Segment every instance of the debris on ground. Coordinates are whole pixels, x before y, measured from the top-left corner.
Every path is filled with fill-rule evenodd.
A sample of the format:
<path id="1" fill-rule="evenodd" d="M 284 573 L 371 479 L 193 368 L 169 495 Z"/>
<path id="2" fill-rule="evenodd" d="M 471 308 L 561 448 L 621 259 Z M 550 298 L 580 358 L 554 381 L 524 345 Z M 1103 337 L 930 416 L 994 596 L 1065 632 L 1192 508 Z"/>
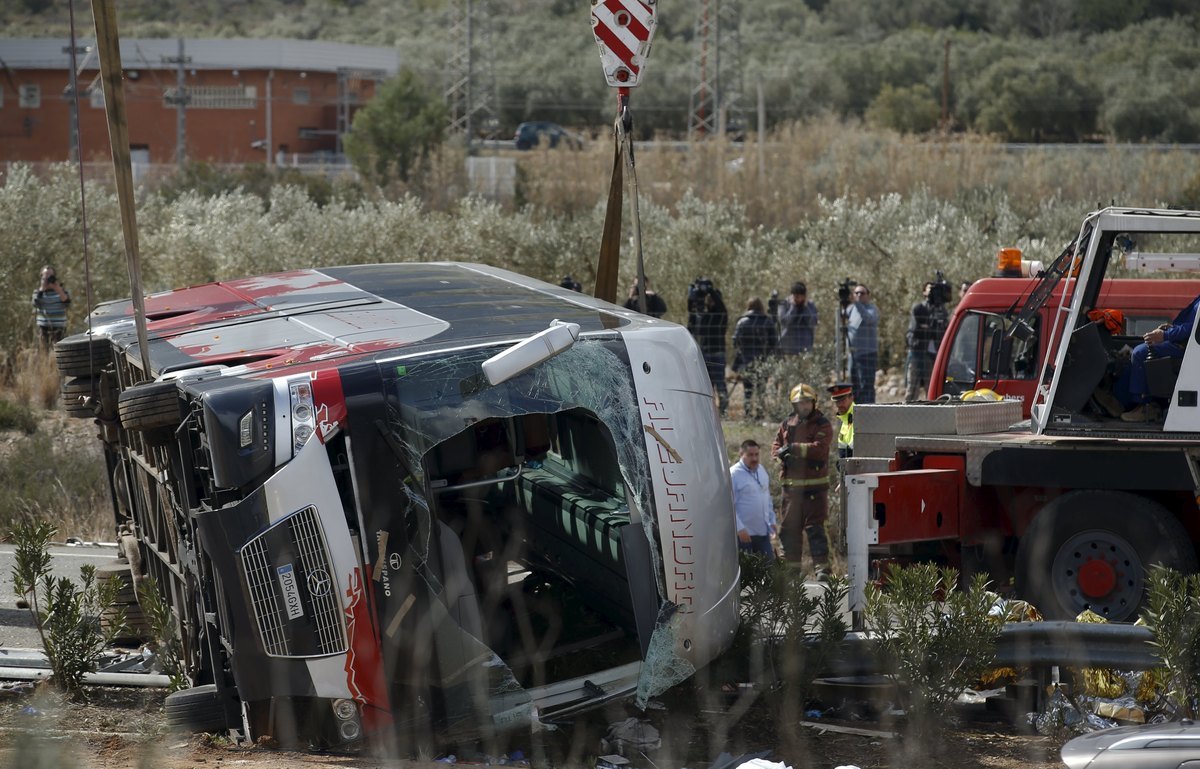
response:
<path id="1" fill-rule="evenodd" d="M 628 756 L 632 753 L 641 753 L 658 749 L 661 745 L 660 731 L 647 721 L 632 717 L 624 720 L 611 724 L 606 735 L 601 741 L 601 752 L 606 753 L 613 753 L 624 756 Z"/>

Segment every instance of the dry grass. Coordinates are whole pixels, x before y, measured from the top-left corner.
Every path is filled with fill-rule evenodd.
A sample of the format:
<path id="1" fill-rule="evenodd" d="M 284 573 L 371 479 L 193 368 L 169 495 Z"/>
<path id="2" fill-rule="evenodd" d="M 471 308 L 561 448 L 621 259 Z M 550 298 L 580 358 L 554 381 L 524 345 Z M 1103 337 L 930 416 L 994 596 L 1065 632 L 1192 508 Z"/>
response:
<path id="1" fill-rule="evenodd" d="M 59 400 L 61 380 L 52 353 L 34 347 L 19 350 L 14 354 L 9 386 L 13 400 L 33 408 L 50 410 L 55 408 Z"/>
<path id="2" fill-rule="evenodd" d="M 769 135 L 761 147 L 754 140 L 742 144 L 714 141 L 693 145 L 686 152 L 670 146 L 637 150 L 636 157 L 642 196 L 659 204 L 673 207 L 689 190 L 702 200 L 739 200 L 753 226 L 793 228 L 818 213 L 819 198 L 873 199 L 892 192 L 906 195 L 924 189 L 937 199 L 956 200 L 965 195 L 1003 192 L 1033 208 L 1048 200 L 1076 201 L 1089 207 L 1107 204 L 1160 205 L 1179 202 L 1181 194 L 1198 175 L 1200 161 L 1194 152 L 1152 150 L 1116 145 L 1084 145 L 1017 148 L 968 134 L 947 140 L 897 135 L 830 119 L 786 127 Z M 576 213 L 595 206 L 607 189 L 612 160 L 612 142 L 602 137 L 580 151 L 552 150 L 520 153 L 520 199 L 553 212 Z"/>
<path id="3" fill-rule="evenodd" d="M 5 534 L 21 521 L 53 521 L 62 536 L 76 536 L 91 540 L 113 538 L 113 520 L 105 466 L 93 425 L 86 420 L 72 419 L 58 408 L 60 379 L 52 356 L 35 347 L 15 351 L 3 360 L 3 376 L 0 380 L 0 425 L 0 486 L 7 491 L 0 498 L 0 534 Z"/>

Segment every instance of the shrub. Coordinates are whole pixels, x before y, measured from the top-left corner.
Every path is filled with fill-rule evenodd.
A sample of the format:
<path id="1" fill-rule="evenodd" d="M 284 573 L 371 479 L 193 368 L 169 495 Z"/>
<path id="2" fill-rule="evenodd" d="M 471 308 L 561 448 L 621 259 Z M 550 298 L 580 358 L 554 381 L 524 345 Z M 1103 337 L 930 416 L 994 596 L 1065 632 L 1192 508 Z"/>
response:
<path id="1" fill-rule="evenodd" d="M 113 607 L 120 584 L 116 577 L 99 583 L 95 579 L 95 566 L 82 566 L 79 585 L 67 578 L 53 577 L 48 545 L 57 530 L 49 523 L 26 523 L 15 528 L 10 535 L 16 546 L 12 576 L 15 594 L 27 600 L 51 670 L 51 680 L 64 693 L 78 695 L 82 687 L 84 675 L 95 670 L 97 657 L 123 630 L 124 621 L 120 611 L 107 630 L 103 630 L 99 621 L 100 613 Z"/>
<path id="2" fill-rule="evenodd" d="M 0 527 L 9 528 L 24 522 L 40 520 L 56 520 L 62 530 L 86 537 L 92 537 L 112 529 L 111 506 L 105 468 L 97 442 L 91 441 L 84 447 L 77 447 L 42 429 L 16 442 L 11 450 L 0 457 L 0 487 L 8 491 L 0 497 Z"/>
<path id="3" fill-rule="evenodd" d="M 162 670 L 170 679 L 170 691 L 177 691 L 187 687 L 188 683 L 182 668 L 183 651 L 171 605 L 164 597 L 154 577 L 144 577 L 138 588 L 138 602 L 150 628 L 153 639 L 151 646 Z"/>
<path id="4" fill-rule="evenodd" d="M 1194 718 L 1200 711 L 1200 612 L 1200 574 L 1185 575 L 1157 564 L 1150 571 L 1149 598 L 1147 607 L 1142 617 L 1155 638 L 1151 642 L 1163 664 L 1166 675 L 1167 696 L 1174 702 L 1183 717 Z"/>
<path id="5" fill-rule="evenodd" d="M 966 590 L 959 589 L 957 570 L 929 564 L 917 564 L 903 568 L 893 563 L 884 576 L 884 588 L 868 584 L 865 615 L 867 626 L 876 636 L 879 651 L 891 677 L 908 690 L 907 714 L 910 729 L 916 736 L 936 732 L 942 727 L 950 706 L 962 691 L 991 666 L 1001 623 L 989 615 L 993 601 L 986 589 L 987 575 L 976 574 Z"/>
<path id="6" fill-rule="evenodd" d="M 738 641 L 730 654 L 750 663 L 750 677 L 766 689 L 779 719 L 780 733 L 791 737 L 791 727 L 801 719 L 815 678 L 828 669 L 838 653 L 848 628 L 843 611 L 849 585 L 840 577 L 832 577 L 826 585 L 811 591 L 806 587 L 804 573 L 783 559 L 768 560 L 755 555 L 740 553 L 742 595 L 740 604 L 741 618 Z"/>
<path id="7" fill-rule="evenodd" d="M 33 434 L 37 429 L 37 422 L 35 417 L 27 406 L 4 399 L 0 399 L 0 430 L 19 430 L 27 434 Z"/>

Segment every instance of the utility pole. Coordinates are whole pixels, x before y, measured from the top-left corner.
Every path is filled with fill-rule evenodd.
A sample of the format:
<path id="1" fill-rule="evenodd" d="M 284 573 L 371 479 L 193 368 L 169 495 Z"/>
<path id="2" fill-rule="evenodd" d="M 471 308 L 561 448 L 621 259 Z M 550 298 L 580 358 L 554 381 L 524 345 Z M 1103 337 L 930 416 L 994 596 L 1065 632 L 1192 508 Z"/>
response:
<path id="1" fill-rule="evenodd" d="M 190 98 L 187 92 L 185 65 L 191 62 L 191 58 L 185 55 L 185 44 L 184 39 L 178 38 L 178 53 L 176 57 L 162 57 L 163 63 L 176 63 L 176 85 L 175 94 L 167 102 L 174 102 L 177 114 L 177 134 L 176 159 L 177 165 L 181 170 L 186 162 L 186 109 Z"/>
<path id="2" fill-rule="evenodd" d="M 84 47 L 78 47 L 64 46 L 62 51 L 70 55 L 70 63 L 69 84 L 65 96 L 69 105 L 69 161 L 75 163 L 81 161 L 78 103 L 78 87 L 77 54 L 87 54 L 88 49 Z"/>
<path id="3" fill-rule="evenodd" d="M 464 136 L 468 152 L 472 145 L 477 128 L 482 123 L 486 125 L 495 122 L 487 87 L 481 87 L 480 80 L 495 88 L 490 58 L 480 63 L 476 50 L 476 36 L 483 40 L 487 49 L 491 45 L 488 0 L 450 0 L 450 49 L 446 64 L 447 82 L 444 95 L 449 115 L 448 134 Z"/>
<path id="4" fill-rule="evenodd" d="M 690 96 L 688 131 L 688 139 L 692 140 L 724 133 L 725 127 L 730 121 L 741 121 L 741 108 L 738 103 L 742 88 L 740 44 L 739 40 L 740 12 L 739 0 L 699 0 L 694 35 L 696 45 L 693 61 L 694 85 Z"/>
<path id="5" fill-rule="evenodd" d="M 950 76 L 949 71 L 949 57 L 951 42 L 948 36 L 944 42 L 943 80 L 942 85 L 941 126 L 942 133 L 948 133 L 950 128 L 949 99 Z"/>

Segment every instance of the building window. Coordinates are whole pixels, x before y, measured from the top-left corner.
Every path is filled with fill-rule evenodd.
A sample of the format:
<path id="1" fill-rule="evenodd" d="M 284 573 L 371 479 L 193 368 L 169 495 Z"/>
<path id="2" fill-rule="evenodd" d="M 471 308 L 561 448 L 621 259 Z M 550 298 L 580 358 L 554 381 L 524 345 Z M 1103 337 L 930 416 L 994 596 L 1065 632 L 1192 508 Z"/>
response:
<path id="1" fill-rule="evenodd" d="M 99 86 L 94 86 L 88 90 L 90 107 L 98 109 L 103 109 L 105 104 L 103 88 Z"/>
<path id="2" fill-rule="evenodd" d="M 257 90 L 255 86 L 197 86 L 185 88 L 186 106 L 192 109 L 251 109 L 257 107 Z M 178 88 L 172 87 L 164 89 L 163 99 L 164 107 L 171 108 L 178 106 Z"/>
<path id="3" fill-rule="evenodd" d="M 33 84 L 21 84 L 18 90 L 18 105 L 22 108 L 36 109 L 40 107 L 41 94 L 39 85 Z"/>
<path id="4" fill-rule="evenodd" d="M 306 105 L 310 104 L 311 98 L 311 92 L 309 88 L 295 88 L 293 91 L 293 95 L 292 100 L 294 104 L 301 105 Z"/>
<path id="5" fill-rule="evenodd" d="M 4 91 L 3 87 L 0 87 L 0 108 L 3 108 L 4 96 Z"/>

